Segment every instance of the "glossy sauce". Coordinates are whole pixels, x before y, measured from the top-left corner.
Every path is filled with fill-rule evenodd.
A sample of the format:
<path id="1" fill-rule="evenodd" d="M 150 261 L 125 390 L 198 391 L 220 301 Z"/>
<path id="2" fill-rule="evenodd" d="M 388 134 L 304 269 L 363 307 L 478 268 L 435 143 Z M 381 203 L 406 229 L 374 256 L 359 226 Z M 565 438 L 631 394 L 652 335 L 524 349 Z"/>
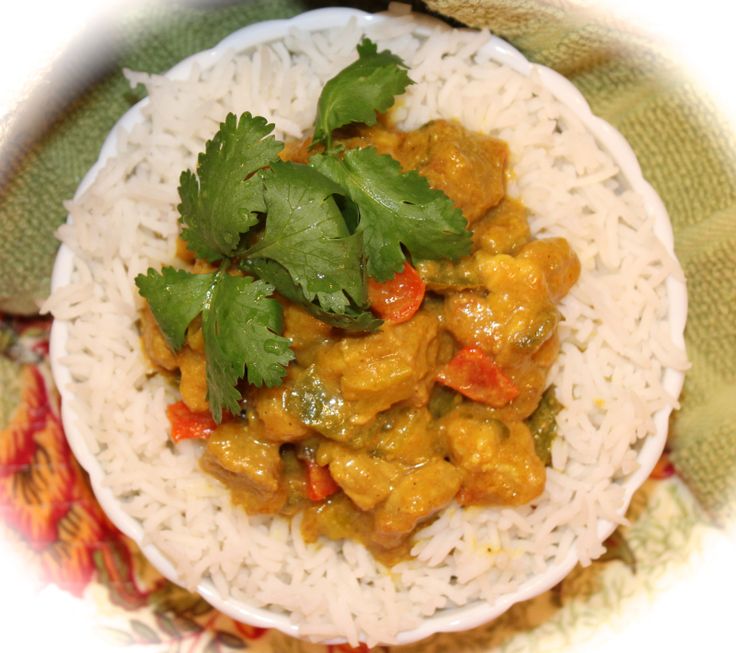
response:
<path id="1" fill-rule="evenodd" d="M 523 205 L 505 196 L 508 150 L 504 142 L 466 130 L 455 122 L 435 121 L 413 132 L 400 132 L 383 125 L 344 129 L 339 140 L 347 147 L 372 147 L 397 159 L 404 170 L 416 169 L 463 211 L 473 231 L 473 252 L 461 261 L 413 261 L 428 289 L 423 305 L 408 321 L 398 324 L 385 323 L 376 333 L 350 336 L 318 320 L 299 307 L 284 302 L 285 335 L 291 339 L 296 358 L 279 389 L 243 387 L 243 416 L 220 426 L 205 444 L 201 467 L 230 487 L 234 502 L 251 513 L 292 515 L 303 511 L 302 529 L 305 540 L 354 538 L 366 544 L 378 558 L 390 565 L 410 554 L 411 535 L 455 499 L 462 505 L 518 505 L 531 501 L 543 491 L 546 473 L 528 426 L 547 386 L 547 373 L 557 354 L 559 313 L 555 305 L 577 280 L 581 266 L 565 239 L 532 240 Z M 464 347 L 480 348 L 515 386 L 516 397 L 498 406 L 475 402 L 437 382 L 438 372 Z M 190 328 L 186 347 L 178 354 L 171 353 L 148 312 L 143 312 L 142 327 L 144 346 L 151 360 L 163 370 L 179 371 L 182 397 L 192 411 L 207 409 L 203 346 L 196 322 Z M 327 468 L 339 491 L 317 502 L 308 499 L 306 462 Z M 288 143 L 282 158 L 305 162 L 309 142 Z M 544 420 L 547 437 L 552 438 L 554 417 Z"/>

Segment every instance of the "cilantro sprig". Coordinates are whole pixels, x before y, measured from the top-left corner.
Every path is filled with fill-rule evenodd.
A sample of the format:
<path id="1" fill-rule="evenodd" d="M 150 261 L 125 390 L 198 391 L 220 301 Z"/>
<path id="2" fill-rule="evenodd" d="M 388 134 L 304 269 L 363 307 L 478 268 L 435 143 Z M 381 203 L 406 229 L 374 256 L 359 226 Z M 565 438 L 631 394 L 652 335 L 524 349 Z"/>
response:
<path id="1" fill-rule="evenodd" d="M 241 398 L 236 386 L 246 368 L 248 382 L 257 386 L 278 386 L 282 381 L 288 364 L 294 357 L 289 340 L 280 335 L 283 327 L 281 305 L 271 297 L 274 287 L 263 281 L 245 277 L 232 276 L 221 270 L 216 274 L 215 281 L 205 299 L 202 324 L 205 346 L 207 383 L 212 414 L 218 423 L 221 419 L 221 405 L 235 414 L 239 413 L 238 402 Z"/>
<path id="2" fill-rule="evenodd" d="M 288 339 L 282 336 L 282 314 L 280 304 L 271 297 L 274 287 L 262 280 L 228 275 L 224 268 L 214 273 L 195 274 L 165 266 L 160 273 L 150 268 L 146 275 L 139 275 L 136 280 L 139 291 L 147 300 L 161 329 L 172 348 L 179 350 L 184 342 L 186 329 L 194 317 L 201 314 L 207 363 L 206 370 L 209 403 L 213 417 L 219 423 L 224 408 L 238 414 L 240 395 L 236 387 L 247 365 L 247 382 L 257 385 L 277 386 L 281 383 L 287 366 L 294 356 Z"/>
<path id="3" fill-rule="evenodd" d="M 377 121 L 376 112 L 383 112 L 389 109 L 394 102 L 394 97 L 402 94 L 412 82 L 408 75 L 406 64 L 397 56 L 389 51 L 378 52 L 376 44 L 366 37 L 357 46 L 359 58 L 326 83 L 319 97 L 313 139 L 314 143 L 326 143 L 331 150 L 332 132 L 337 128 L 353 123 L 372 125 Z"/>
<path id="4" fill-rule="evenodd" d="M 238 120 L 234 114 L 228 115 L 213 138 L 206 144 L 205 151 L 199 155 L 196 175 L 187 169 L 180 176 L 179 194 L 181 202 L 178 207 L 183 228 L 181 234 L 188 247 L 198 258 L 213 262 L 232 255 L 240 243 L 240 237 L 258 223 L 258 214 L 264 211 L 262 186 L 258 177 L 250 175 L 273 162 L 284 145 L 270 135 L 275 126 L 261 117 L 254 117 L 246 111 Z"/>
<path id="5" fill-rule="evenodd" d="M 282 309 L 273 292 L 304 307 L 321 320 L 347 331 L 372 331 L 381 325 L 368 306 L 367 275 L 386 281 L 402 269 L 407 253 L 416 258 L 457 258 L 469 253 L 471 241 L 464 217 L 443 192 L 431 189 L 427 181 L 415 172 L 403 173 L 395 160 L 370 148 L 340 152 L 332 147 L 332 131 L 350 123 L 376 124 L 376 112 L 386 111 L 411 82 L 404 61 L 389 51 L 379 52 L 374 42 L 364 38 L 358 46 L 358 59 L 325 84 L 318 103 L 313 142 L 326 145 L 325 153 L 313 155 L 308 164 L 287 163 L 278 158 L 283 146 L 272 134 L 274 126 L 259 116 L 229 114 L 198 158 L 196 172 L 183 171 L 179 184 L 181 236 L 197 257 L 219 266 L 215 272 L 196 274 L 170 267 L 137 276 L 136 283 L 174 352 L 183 347 L 190 322 L 201 314 L 205 347 L 208 399 L 213 417 L 219 423 L 225 410 L 238 413 L 239 383 L 244 377 L 252 386 L 279 386 L 294 355 L 284 334 Z"/>
<path id="6" fill-rule="evenodd" d="M 363 234 L 368 263 L 368 275 L 380 281 L 387 281 L 403 268 L 405 257 L 402 245 L 417 259 L 457 258 L 468 253 L 471 245 L 471 237 L 464 217 L 443 192 L 430 188 L 426 179 L 414 171 L 402 173 L 399 163 L 389 156 L 378 154 L 374 147 L 347 151 L 342 158 L 326 155 L 313 156 L 311 164 L 327 177 L 342 187 L 358 208 L 360 217 L 357 232 Z"/>
<path id="7" fill-rule="evenodd" d="M 278 161 L 271 164 L 270 169 L 262 173 L 266 211 L 265 231 L 263 236 L 247 253 L 248 257 L 267 258 L 277 262 L 286 268 L 309 302 L 318 296 L 331 296 L 329 302 L 336 311 L 347 306 L 351 298 L 357 306 L 366 306 L 367 298 L 362 262 L 362 242 L 359 234 L 350 234 L 334 197 L 343 193 L 342 188 L 312 167 Z"/>

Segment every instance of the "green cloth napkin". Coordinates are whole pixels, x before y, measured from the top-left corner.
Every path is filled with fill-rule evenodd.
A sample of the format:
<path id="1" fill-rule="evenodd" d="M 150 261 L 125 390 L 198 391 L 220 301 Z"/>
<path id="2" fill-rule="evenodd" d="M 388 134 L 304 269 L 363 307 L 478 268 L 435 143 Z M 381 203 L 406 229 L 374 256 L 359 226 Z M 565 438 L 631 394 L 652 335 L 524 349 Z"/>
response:
<path id="1" fill-rule="evenodd" d="M 687 275 L 690 299 L 687 345 L 692 364 L 682 397 L 682 408 L 673 420 L 670 443 L 674 464 L 703 506 L 721 523 L 736 515 L 736 189 L 736 137 L 707 97 L 702 95 L 693 81 L 681 77 L 674 59 L 635 30 L 590 9 L 590 2 L 546 2 L 539 0 L 427 0 L 428 8 L 471 26 L 487 27 L 519 48 L 529 59 L 552 67 L 572 81 L 590 102 L 593 111 L 618 128 L 633 146 L 646 178 L 656 187 L 674 223 L 677 253 Z M 94 163 L 102 141 L 120 115 L 137 99 L 121 75 L 121 67 L 161 72 L 191 53 L 211 46 L 232 31 L 253 21 L 289 16 L 317 5 L 295 0 L 255 0 L 200 9 L 167 4 L 123 15 L 118 28 L 124 47 L 113 70 L 77 100 L 23 158 L 17 172 L 3 190 L 0 214 L 3 236 L 0 242 L 0 310 L 33 311 L 35 299 L 45 296 L 56 244 L 52 233 L 66 216 L 60 202 L 71 197 L 84 172 Z M 381 9 L 386 3 L 349 3 L 367 9 Z"/>

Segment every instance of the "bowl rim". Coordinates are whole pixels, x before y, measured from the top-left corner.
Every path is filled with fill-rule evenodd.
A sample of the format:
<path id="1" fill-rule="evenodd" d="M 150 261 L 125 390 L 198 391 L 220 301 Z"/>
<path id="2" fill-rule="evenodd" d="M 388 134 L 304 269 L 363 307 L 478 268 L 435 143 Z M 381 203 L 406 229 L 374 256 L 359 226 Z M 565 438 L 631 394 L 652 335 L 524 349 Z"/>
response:
<path id="1" fill-rule="evenodd" d="M 670 255 L 675 258 L 673 230 L 665 206 L 653 187 L 644 178 L 633 149 L 615 128 L 593 113 L 585 98 L 570 81 L 552 69 L 531 62 L 509 43 L 489 33 L 487 43 L 480 49 L 484 54 L 528 77 L 534 75 L 549 92 L 577 116 L 613 158 L 629 185 L 643 200 L 645 210 L 653 217 L 655 234 Z M 69 331 L 69 321 L 54 319 L 50 336 L 50 361 L 53 376 L 62 399 L 61 416 L 65 434 L 74 455 L 89 475 L 94 494 L 112 522 L 138 545 L 145 556 L 160 573 L 175 584 L 182 584 L 174 566 L 158 548 L 147 542 L 141 524 L 125 512 L 104 481 L 105 474 L 87 445 L 79 427 L 80 417 L 71 409 L 71 374 L 63 363 Z M 187 57 L 162 75 L 174 79 L 184 79 L 195 65 L 205 70 L 233 50 L 240 51 L 284 37 L 293 28 L 310 31 L 339 27 L 354 19 L 364 26 L 395 18 L 391 11 L 374 14 L 346 7 L 327 7 L 306 12 L 287 19 L 271 20 L 248 25 L 230 34 L 213 47 Z M 464 606 L 443 609 L 426 618 L 415 628 L 398 633 L 395 644 L 408 644 L 440 632 L 455 632 L 477 627 L 499 616 L 515 603 L 529 599 L 551 588 L 569 573 L 579 560 L 572 549 L 565 558 L 523 584 L 521 588 L 491 604 L 477 600 Z M 291 621 L 289 615 L 248 604 L 220 594 L 208 579 L 197 584 L 196 591 L 218 610 L 235 619 L 259 627 L 276 629 L 288 635 L 300 638 L 299 626 Z M 671 408 L 662 408 L 654 416 L 656 433 L 645 440 L 637 456 L 639 468 L 622 482 L 625 492 L 620 514 L 624 516 L 634 493 L 650 474 L 665 447 Z M 146 96 L 119 119 L 104 141 L 98 159 L 79 184 L 75 197 L 79 197 L 92 183 L 106 162 L 116 154 L 118 130 L 130 128 L 143 120 L 142 109 L 150 102 Z M 671 338 L 676 346 L 685 349 L 684 332 L 687 313 L 687 293 L 684 281 L 671 275 L 666 280 Z M 68 246 L 61 244 L 50 279 L 53 293 L 71 280 L 75 255 Z M 673 398 L 679 396 L 684 380 L 684 372 L 666 368 L 662 385 Z M 416 33 L 427 35 L 433 29 L 453 29 L 441 20 L 421 14 L 411 14 L 418 19 Z M 598 518 L 597 535 L 602 542 L 615 528 L 617 524 Z M 335 643 L 345 641 L 334 639 L 323 643 Z"/>

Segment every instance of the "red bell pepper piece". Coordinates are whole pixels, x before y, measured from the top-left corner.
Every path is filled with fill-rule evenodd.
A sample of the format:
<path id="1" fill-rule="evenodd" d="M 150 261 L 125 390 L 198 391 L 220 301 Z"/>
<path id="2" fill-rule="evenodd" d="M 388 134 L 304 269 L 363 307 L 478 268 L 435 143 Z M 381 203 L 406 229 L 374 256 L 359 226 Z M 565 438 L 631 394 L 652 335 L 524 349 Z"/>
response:
<path id="1" fill-rule="evenodd" d="M 519 390 L 493 359 L 482 348 L 475 346 L 461 348 L 454 356 L 436 375 L 436 380 L 473 400 L 499 408 L 507 404 L 519 395 Z"/>
<path id="2" fill-rule="evenodd" d="M 384 282 L 380 282 L 372 278 L 368 278 L 368 297 L 371 307 L 376 314 L 387 322 L 397 324 L 409 320 L 417 311 L 421 305 L 425 294 L 426 286 L 416 269 L 406 261 L 403 269 L 392 278 Z"/>
<path id="3" fill-rule="evenodd" d="M 319 465 L 312 461 L 306 461 L 307 483 L 307 495 L 310 500 L 316 502 L 322 501 L 336 492 L 340 489 L 338 485 L 331 475 L 328 467 Z"/>
<path id="4" fill-rule="evenodd" d="M 168 406 L 166 411 L 171 427 L 171 439 L 176 443 L 186 439 L 199 438 L 205 439 L 214 431 L 217 426 L 209 411 L 201 412 L 194 412 L 189 409 L 183 401 L 179 401 Z"/>

